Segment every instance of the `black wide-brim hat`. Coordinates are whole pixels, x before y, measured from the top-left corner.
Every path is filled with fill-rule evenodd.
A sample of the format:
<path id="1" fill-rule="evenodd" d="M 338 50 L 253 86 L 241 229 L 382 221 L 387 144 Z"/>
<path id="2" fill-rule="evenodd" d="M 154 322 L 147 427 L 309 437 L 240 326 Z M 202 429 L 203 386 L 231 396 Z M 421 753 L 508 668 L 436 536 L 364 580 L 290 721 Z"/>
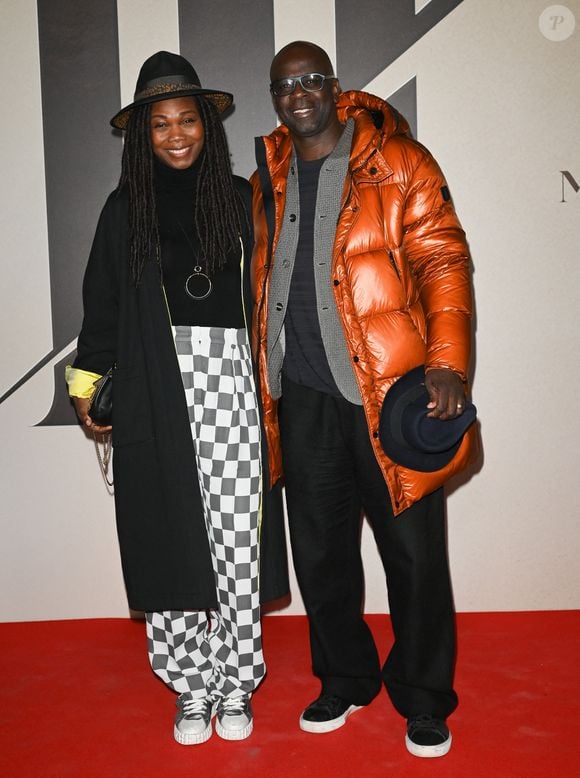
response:
<path id="1" fill-rule="evenodd" d="M 136 107 L 166 99 L 177 97 L 193 96 L 202 95 L 216 106 L 217 110 L 221 113 L 231 106 L 233 101 L 233 95 L 219 90 L 201 88 L 200 81 L 194 68 L 184 57 L 167 51 L 159 51 L 147 59 L 142 65 L 137 82 L 133 102 L 119 111 L 111 120 L 111 126 L 122 130 L 126 128 L 132 112 Z"/>
<path id="2" fill-rule="evenodd" d="M 459 448 L 464 435 L 476 418 L 476 407 L 466 399 L 463 414 L 453 419 L 442 420 L 428 417 L 430 410 L 426 407 L 430 400 L 425 384 L 425 372 L 423 366 L 419 366 L 404 375 L 391 386 L 386 395 L 382 406 L 379 425 L 379 438 L 386 455 L 397 464 L 421 472 L 434 472 L 444 467 L 453 459 Z"/>

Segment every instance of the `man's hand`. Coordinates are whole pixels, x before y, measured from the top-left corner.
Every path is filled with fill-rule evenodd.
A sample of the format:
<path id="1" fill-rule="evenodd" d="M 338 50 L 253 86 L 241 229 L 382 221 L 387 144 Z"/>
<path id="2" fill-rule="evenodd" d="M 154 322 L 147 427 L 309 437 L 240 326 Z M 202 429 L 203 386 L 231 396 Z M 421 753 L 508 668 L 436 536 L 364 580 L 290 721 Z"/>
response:
<path id="1" fill-rule="evenodd" d="M 449 369 L 438 369 L 426 370 L 425 385 L 431 400 L 427 406 L 430 411 L 427 416 L 444 420 L 456 418 L 462 414 L 465 406 L 465 392 L 463 383 L 457 373 Z"/>
<path id="2" fill-rule="evenodd" d="M 100 434 L 110 433 L 112 430 L 112 425 L 102 426 L 95 424 L 89 415 L 89 410 L 91 402 L 90 398 L 86 398 L 72 397 L 73 403 L 78 417 L 84 427 L 87 427 L 94 432 Z"/>

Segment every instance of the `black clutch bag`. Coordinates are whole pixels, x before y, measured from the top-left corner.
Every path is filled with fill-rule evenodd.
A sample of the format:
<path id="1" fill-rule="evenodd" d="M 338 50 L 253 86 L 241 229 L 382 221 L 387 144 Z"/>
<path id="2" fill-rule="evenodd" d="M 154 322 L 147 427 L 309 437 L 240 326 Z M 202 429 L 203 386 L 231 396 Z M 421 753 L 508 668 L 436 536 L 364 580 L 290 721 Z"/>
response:
<path id="1" fill-rule="evenodd" d="M 109 426 L 112 422 L 112 398 L 113 366 L 102 377 L 95 382 L 95 390 L 91 400 L 91 404 L 89 410 L 89 415 L 94 422 L 101 426 Z"/>

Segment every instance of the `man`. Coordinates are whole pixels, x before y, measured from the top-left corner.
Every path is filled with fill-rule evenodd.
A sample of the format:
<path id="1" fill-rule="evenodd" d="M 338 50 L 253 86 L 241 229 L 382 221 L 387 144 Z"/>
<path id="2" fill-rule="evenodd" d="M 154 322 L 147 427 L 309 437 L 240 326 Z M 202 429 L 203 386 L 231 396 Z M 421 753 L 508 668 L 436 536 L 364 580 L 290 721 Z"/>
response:
<path id="1" fill-rule="evenodd" d="M 442 173 L 427 150 L 408 136 L 408 124 L 385 101 L 360 91 L 342 93 L 327 54 L 315 44 L 297 41 L 284 47 L 274 58 L 270 71 L 272 99 L 282 126 L 257 142 L 258 172 L 253 176 L 256 237 L 252 271 L 255 298 L 254 345 L 259 359 L 272 478 L 280 477 L 283 459 L 290 532 L 296 572 L 309 619 L 313 670 L 322 682 L 321 695 L 302 712 L 299 725 L 307 732 L 325 733 L 344 725 L 349 715 L 373 700 L 383 680 L 395 707 L 407 720 L 406 746 L 415 756 L 441 756 L 449 750 L 452 739 L 445 721 L 458 702 L 453 686 L 455 623 L 446 552 L 442 484 L 469 461 L 473 433 L 468 431 L 451 463 L 436 472 L 417 472 L 396 464 L 385 455 L 379 440 L 379 413 L 385 393 L 398 378 L 419 365 L 425 365 L 430 417 L 455 420 L 463 411 L 469 352 L 471 303 L 468 250 Z M 363 576 L 359 541 L 361 510 L 368 516 L 386 573 L 395 643 L 381 671 L 374 641 L 362 617 Z"/>

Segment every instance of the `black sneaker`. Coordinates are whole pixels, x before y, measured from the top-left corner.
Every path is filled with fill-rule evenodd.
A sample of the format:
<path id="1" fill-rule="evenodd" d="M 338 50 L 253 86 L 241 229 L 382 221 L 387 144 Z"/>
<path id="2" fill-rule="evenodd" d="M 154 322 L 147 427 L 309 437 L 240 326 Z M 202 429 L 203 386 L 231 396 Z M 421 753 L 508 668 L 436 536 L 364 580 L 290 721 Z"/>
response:
<path id="1" fill-rule="evenodd" d="M 341 727 L 345 724 L 348 717 L 363 706 L 353 705 L 347 701 L 335 695 L 321 693 L 321 695 L 304 710 L 300 718 L 300 728 L 304 731 L 314 733 L 325 733 L 333 731 Z"/>
<path id="2" fill-rule="evenodd" d="M 443 756 L 450 751 L 452 740 L 452 736 L 444 720 L 435 718 L 428 714 L 423 714 L 407 719 L 407 732 L 405 740 L 407 750 L 413 755 L 426 758 Z"/>

